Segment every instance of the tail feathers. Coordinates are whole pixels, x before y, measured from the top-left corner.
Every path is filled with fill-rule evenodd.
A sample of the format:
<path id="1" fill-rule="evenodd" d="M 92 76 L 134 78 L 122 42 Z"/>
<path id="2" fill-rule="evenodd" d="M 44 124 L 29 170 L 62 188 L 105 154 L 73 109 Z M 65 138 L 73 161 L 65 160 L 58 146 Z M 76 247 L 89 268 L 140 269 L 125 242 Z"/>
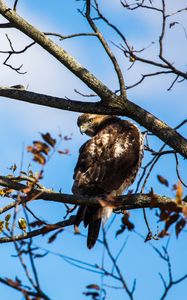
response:
<path id="1" fill-rule="evenodd" d="M 95 208 L 91 207 L 90 207 L 83 206 L 79 207 L 76 217 L 74 225 L 75 230 L 77 231 L 78 229 L 79 224 L 83 221 L 85 227 L 89 226 L 88 227 L 87 246 L 90 250 L 94 246 L 96 242 L 98 237 L 101 224 L 102 217 L 102 213 L 103 209 L 99 208 Z"/>
<path id="2" fill-rule="evenodd" d="M 85 220 L 84 219 L 85 214 L 86 210 L 86 206 L 80 206 L 77 212 L 74 224 L 74 226 L 78 226 L 77 227 L 80 225 L 81 221 Z"/>
<path id="3" fill-rule="evenodd" d="M 93 248 L 93 247 L 95 244 L 97 240 L 99 233 L 101 222 L 101 218 L 98 218 L 98 215 L 93 215 L 91 220 L 90 221 L 88 225 L 88 231 L 87 242 L 87 246 L 89 249 Z"/>

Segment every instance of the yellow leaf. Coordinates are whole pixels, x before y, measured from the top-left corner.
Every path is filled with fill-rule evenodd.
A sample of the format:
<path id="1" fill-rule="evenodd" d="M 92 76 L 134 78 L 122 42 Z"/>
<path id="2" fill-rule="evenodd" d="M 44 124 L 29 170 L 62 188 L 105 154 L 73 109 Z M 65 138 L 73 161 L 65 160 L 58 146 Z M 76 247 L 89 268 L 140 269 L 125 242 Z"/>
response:
<path id="1" fill-rule="evenodd" d="M 24 218 L 20 218 L 18 221 L 19 228 L 24 231 L 26 231 L 27 225 L 26 220 Z"/>
<path id="2" fill-rule="evenodd" d="M 176 199 L 177 205 L 182 205 L 183 190 L 182 185 L 180 181 L 178 181 L 176 192 Z"/>
<path id="3" fill-rule="evenodd" d="M 11 214 L 7 214 L 5 217 L 5 221 L 8 222 L 10 220 L 11 216 Z"/>
<path id="4" fill-rule="evenodd" d="M 136 59 L 134 57 L 130 56 L 129 61 L 131 62 L 135 62 Z"/>

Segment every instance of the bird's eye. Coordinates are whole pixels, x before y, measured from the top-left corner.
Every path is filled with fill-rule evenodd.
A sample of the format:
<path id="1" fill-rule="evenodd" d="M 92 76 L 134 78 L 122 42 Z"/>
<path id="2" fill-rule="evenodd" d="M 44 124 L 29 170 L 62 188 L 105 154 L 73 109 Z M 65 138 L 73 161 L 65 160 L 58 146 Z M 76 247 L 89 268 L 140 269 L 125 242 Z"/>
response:
<path id="1" fill-rule="evenodd" d="M 90 120 L 87 122 L 92 123 L 92 119 L 88 119 Z"/>

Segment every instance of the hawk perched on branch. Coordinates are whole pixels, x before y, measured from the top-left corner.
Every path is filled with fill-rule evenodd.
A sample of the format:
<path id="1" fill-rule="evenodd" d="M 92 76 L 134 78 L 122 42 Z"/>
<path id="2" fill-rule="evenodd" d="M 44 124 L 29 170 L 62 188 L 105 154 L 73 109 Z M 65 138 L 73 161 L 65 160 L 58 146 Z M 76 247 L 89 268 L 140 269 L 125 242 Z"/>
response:
<path id="1" fill-rule="evenodd" d="M 128 121 L 120 119 L 114 116 L 105 115 L 83 114 L 78 118 L 78 123 L 81 133 L 84 133 L 92 137 L 80 148 L 78 161 L 74 171 L 74 183 L 71 191 L 76 195 L 99 196 L 103 195 L 110 196 L 118 196 L 133 183 L 140 167 L 143 154 L 143 137 L 137 126 Z M 78 211 L 75 223 L 77 227 L 83 220 L 85 227 L 88 226 L 87 248 L 91 249 L 94 245 L 98 236 L 101 223 L 101 220 L 106 221 L 112 212 L 112 207 L 95 207 L 81 206 Z"/>

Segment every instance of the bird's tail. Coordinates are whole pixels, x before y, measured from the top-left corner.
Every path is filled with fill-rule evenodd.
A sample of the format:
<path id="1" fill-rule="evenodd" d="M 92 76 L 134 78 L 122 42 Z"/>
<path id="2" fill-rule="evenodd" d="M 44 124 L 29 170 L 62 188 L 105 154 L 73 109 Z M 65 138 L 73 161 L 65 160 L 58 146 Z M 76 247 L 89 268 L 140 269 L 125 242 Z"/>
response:
<path id="1" fill-rule="evenodd" d="M 87 245 L 89 249 L 93 248 L 97 240 L 99 234 L 101 223 L 102 221 L 103 225 L 104 225 L 107 220 L 110 216 L 112 212 L 112 207 L 102 207 L 93 208 L 85 206 L 81 206 L 78 210 L 75 221 L 74 226 L 78 227 L 81 221 L 85 222 L 84 223 L 85 228 L 86 227 L 88 226 Z"/>
<path id="2" fill-rule="evenodd" d="M 93 248 L 97 240 L 99 234 L 101 223 L 101 216 L 100 212 L 96 211 L 98 212 L 93 213 L 89 221 L 88 226 L 87 244 L 87 246 L 89 249 Z"/>
<path id="3" fill-rule="evenodd" d="M 97 240 L 99 233 L 101 223 L 102 215 L 102 209 L 100 208 L 90 208 L 86 206 L 80 206 L 78 210 L 75 221 L 74 226 L 76 229 L 77 231 L 77 228 L 81 222 L 82 221 L 84 222 L 84 226 L 86 227 L 88 226 L 87 245 L 87 246 L 90 250 L 95 244 Z"/>

